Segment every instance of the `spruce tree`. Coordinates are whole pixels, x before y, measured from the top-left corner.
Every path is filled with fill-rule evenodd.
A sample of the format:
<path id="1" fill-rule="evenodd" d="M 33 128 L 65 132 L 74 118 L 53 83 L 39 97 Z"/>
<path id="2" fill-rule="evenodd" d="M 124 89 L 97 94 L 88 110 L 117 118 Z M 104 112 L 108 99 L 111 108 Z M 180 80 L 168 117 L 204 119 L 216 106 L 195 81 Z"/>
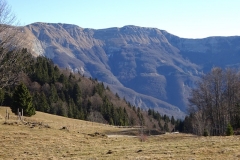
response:
<path id="1" fill-rule="evenodd" d="M 173 116 L 171 118 L 171 124 L 174 125 L 175 124 L 175 120 Z"/>
<path id="2" fill-rule="evenodd" d="M 16 87 L 13 93 L 12 100 L 11 109 L 13 113 L 17 114 L 18 110 L 18 108 L 20 112 L 23 108 L 23 115 L 26 116 L 31 116 L 35 114 L 35 108 L 33 106 L 32 101 L 32 97 L 29 92 L 26 86 L 22 83 L 20 85 Z"/>
<path id="3" fill-rule="evenodd" d="M 47 98 L 45 94 L 43 93 L 45 92 L 41 92 L 40 96 L 39 97 L 39 105 L 38 103 L 39 107 L 39 111 L 45 112 L 49 113 L 50 111 L 50 107 L 47 101 Z"/>
<path id="4" fill-rule="evenodd" d="M 165 122 L 164 127 L 164 131 L 169 132 L 168 123 Z"/>
<path id="5" fill-rule="evenodd" d="M 79 86 L 76 82 L 73 87 L 72 96 L 72 97 L 74 101 L 77 106 L 81 106 L 81 98 L 82 94 L 81 96 L 81 91 Z"/>

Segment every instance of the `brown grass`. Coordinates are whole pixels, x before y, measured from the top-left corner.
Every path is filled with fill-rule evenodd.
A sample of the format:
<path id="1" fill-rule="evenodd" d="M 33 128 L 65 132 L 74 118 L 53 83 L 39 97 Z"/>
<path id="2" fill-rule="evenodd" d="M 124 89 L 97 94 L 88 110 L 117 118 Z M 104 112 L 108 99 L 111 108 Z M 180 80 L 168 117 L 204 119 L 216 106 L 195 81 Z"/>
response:
<path id="1" fill-rule="evenodd" d="M 156 136 L 148 136 L 145 142 L 141 142 L 138 136 L 112 136 L 110 137 L 104 136 L 108 133 L 119 133 L 123 132 L 124 128 L 118 128 L 106 125 L 71 119 L 43 113 L 39 112 L 34 116 L 30 118 L 26 118 L 26 125 L 16 120 L 16 117 L 12 113 L 6 125 L 4 120 L 6 108 L 4 107 L 0 107 L 0 142 L 1 146 L 0 153 L 0 159 L 240 159 L 240 136 L 220 137 L 201 137 L 184 134 L 168 134 Z M 50 125 L 50 128 L 45 127 Z"/>

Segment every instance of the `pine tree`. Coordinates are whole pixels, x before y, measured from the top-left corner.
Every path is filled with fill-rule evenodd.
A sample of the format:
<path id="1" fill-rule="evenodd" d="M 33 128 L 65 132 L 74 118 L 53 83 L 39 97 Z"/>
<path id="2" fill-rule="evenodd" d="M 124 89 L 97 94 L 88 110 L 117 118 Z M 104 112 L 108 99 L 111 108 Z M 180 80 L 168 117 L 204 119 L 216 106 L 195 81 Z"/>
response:
<path id="1" fill-rule="evenodd" d="M 13 113 L 17 114 L 19 108 L 20 112 L 23 108 L 23 112 L 24 116 L 31 116 L 35 114 L 35 108 L 33 106 L 32 101 L 32 97 L 29 92 L 26 86 L 22 83 L 20 85 L 15 88 L 12 99 L 12 105 L 10 106 Z"/>
<path id="2" fill-rule="evenodd" d="M 168 123 L 165 122 L 164 127 L 164 131 L 169 132 Z"/>
<path id="3" fill-rule="evenodd" d="M 51 83 L 50 90 L 50 95 L 49 99 L 51 103 L 56 103 L 59 99 L 56 88 L 53 83 L 52 85 Z"/>
<path id="4" fill-rule="evenodd" d="M 50 107 L 47 101 L 47 98 L 45 94 L 43 93 L 45 92 L 41 92 L 39 99 L 39 104 L 37 105 L 41 105 L 41 108 L 43 112 L 45 112 L 49 113 L 50 111 Z"/>
<path id="5" fill-rule="evenodd" d="M 81 105 L 81 91 L 79 86 L 76 82 L 73 87 L 72 96 L 73 99 L 76 105 L 79 106 Z"/>
<path id="6" fill-rule="evenodd" d="M 158 127 L 159 126 L 161 130 L 165 130 L 164 129 L 159 119 L 158 123 Z"/>
<path id="7" fill-rule="evenodd" d="M 50 111 L 50 107 L 48 103 L 46 95 L 45 96 L 44 92 L 40 92 L 42 93 L 35 93 L 33 97 L 33 104 L 34 108 L 38 111 L 45 112 L 49 113 Z"/>
<path id="8" fill-rule="evenodd" d="M 111 118 L 110 117 L 109 123 L 110 125 L 114 125 L 113 119 Z"/>

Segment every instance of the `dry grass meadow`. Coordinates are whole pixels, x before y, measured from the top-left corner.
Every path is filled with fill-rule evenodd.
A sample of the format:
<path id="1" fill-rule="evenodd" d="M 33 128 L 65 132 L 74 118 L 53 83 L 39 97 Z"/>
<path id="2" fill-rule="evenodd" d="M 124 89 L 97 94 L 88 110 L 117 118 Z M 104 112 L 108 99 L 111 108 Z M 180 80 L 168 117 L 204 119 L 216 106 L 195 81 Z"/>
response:
<path id="1" fill-rule="evenodd" d="M 151 159 L 197 159 L 222 159 L 226 160 L 231 159 L 240 159 L 240 136 L 220 137 L 201 137 L 185 134 L 168 134 L 153 136 L 147 136 L 145 142 L 141 142 L 138 136 L 121 136 L 122 133 L 136 133 L 138 132 L 130 129 L 118 128 L 106 125 L 71 119 L 43 113 L 39 112 L 31 118 L 25 118 L 24 123 L 18 120 L 16 116 L 11 113 L 10 116 L 10 120 L 5 121 L 5 117 L 6 107 L 0 107 L 0 159 L 57 159 L 87 159 L 91 160 L 104 159 L 136 159 L 140 160 Z"/>

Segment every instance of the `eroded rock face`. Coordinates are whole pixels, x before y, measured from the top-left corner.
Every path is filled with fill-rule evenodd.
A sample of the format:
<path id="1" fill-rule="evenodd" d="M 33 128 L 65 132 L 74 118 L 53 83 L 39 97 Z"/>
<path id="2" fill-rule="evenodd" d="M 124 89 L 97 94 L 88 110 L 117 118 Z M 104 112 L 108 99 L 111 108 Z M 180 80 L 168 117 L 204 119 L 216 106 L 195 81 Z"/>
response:
<path id="1" fill-rule="evenodd" d="M 216 66 L 224 67 L 229 66 L 239 66 L 238 61 L 240 57 L 240 37 L 211 37 L 203 39 L 185 39 L 172 35 L 165 31 L 154 28 L 146 28 L 134 26 L 127 26 L 120 28 L 99 29 L 99 30 L 81 28 L 75 25 L 62 24 L 35 23 L 24 27 L 27 33 L 31 33 L 34 40 L 32 40 L 32 52 L 36 55 L 44 55 L 52 59 L 55 63 L 64 68 L 68 67 L 74 71 L 97 79 L 104 82 L 110 87 L 113 92 L 117 92 L 121 97 L 125 97 L 126 100 L 137 106 L 144 108 L 150 107 L 164 114 L 169 114 L 181 118 L 183 117 L 186 110 L 189 93 L 194 84 L 204 72 L 210 71 L 211 67 Z"/>

